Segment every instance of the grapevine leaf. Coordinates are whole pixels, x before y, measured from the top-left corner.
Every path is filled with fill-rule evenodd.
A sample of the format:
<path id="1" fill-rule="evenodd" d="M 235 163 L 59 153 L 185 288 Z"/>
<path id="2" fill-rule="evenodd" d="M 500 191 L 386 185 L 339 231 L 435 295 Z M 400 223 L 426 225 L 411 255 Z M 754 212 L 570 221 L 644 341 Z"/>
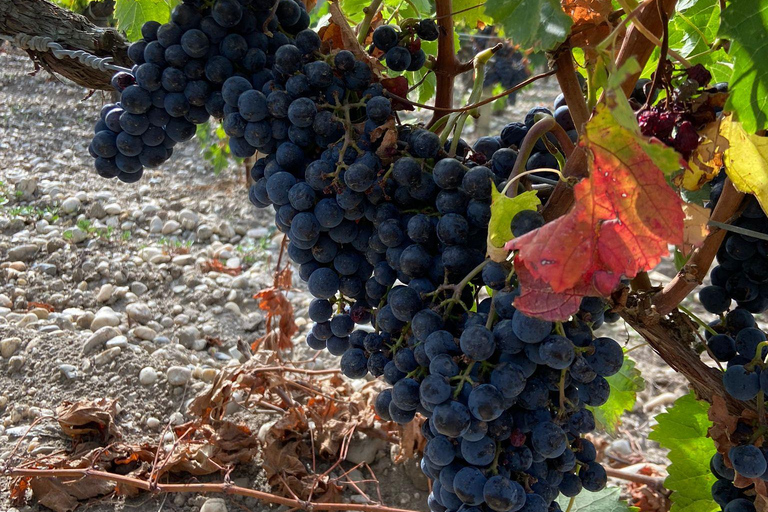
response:
<path id="1" fill-rule="evenodd" d="M 610 33 L 612 26 L 610 16 L 613 10 L 612 4 L 603 0 L 564 0 L 562 4 L 565 11 L 573 20 L 570 42 L 573 47 L 590 47 L 594 46 L 604 39 Z"/>
<path id="2" fill-rule="evenodd" d="M 683 210 L 685 214 L 684 224 L 683 243 L 686 247 L 700 247 L 709 233 L 708 223 L 711 211 L 704 207 L 694 203 L 684 203 Z"/>
<path id="3" fill-rule="evenodd" d="M 498 24 L 503 25 L 506 36 L 512 39 L 514 43 L 520 46 L 534 50 L 550 50 L 554 48 L 565 40 L 573 23 L 572 19 L 564 13 L 558 0 L 487 0 L 485 12 Z"/>
<path id="4" fill-rule="evenodd" d="M 768 3 L 763 0 L 741 0 L 737 2 L 731 2 L 722 13 L 720 31 L 720 35 L 731 39 L 730 53 L 734 61 L 734 66 L 729 85 L 730 95 L 725 108 L 735 112 L 747 132 L 753 133 L 768 126 L 768 61 L 763 57 L 768 43 L 765 37 L 768 24 Z"/>
<path id="5" fill-rule="evenodd" d="M 562 509 L 572 512 L 629 512 L 636 509 L 629 507 L 627 503 L 620 500 L 621 489 L 617 487 L 608 487 L 598 492 L 582 492 L 573 499 L 573 505 L 569 507 L 571 499 L 562 495 L 556 500 Z"/>
<path id="6" fill-rule="evenodd" d="M 578 311 L 581 300 L 584 296 L 600 296 L 593 287 L 586 283 L 581 283 L 576 287 L 555 293 L 546 282 L 531 275 L 525 264 L 516 257 L 514 266 L 518 280 L 522 285 L 521 292 L 514 302 L 515 307 L 529 315 L 551 321 L 558 321 L 566 319 L 572 314 Z"/>
<path id="7" fill-rule="evenodd" d="M 738 190 L 755 195 L 764 211 L 768 211 L 768 138 L 757 136 L 746 132 L 743 124 L 733 120 L 731 115 L 724 115 L 720 124 L 718 143 L 724 146 L 723 161 L 727 174 Z"/>
<path id="8" fill-rule="evenodd" d="M 524 210 L 535 210 L 540 203 L 535 191 L 528 191 L 511 198 L 496 190 L 496 187 L 492 187 L 491 217 L 488 228 L 488 253 L 494 261 L 504 261 L 509 253 L 503 248 L 505 243 L 513 237 L 511 230 L 511 221 L 516 214 Z"/>
<path id="9" fill-rule="evenodd" d="M 454 23 L 464 23 L 471 28 L 477 27 L 479 23 L 487 24 L 491 24 L 492 22 L 491 18 L 484 13 L 483 6 L 483 2 L 478 0 L 453 0 L 452 7 L 453 13 L 467 9 L 469 10 L 454 15 Z"/>
<path id="10" fill-rule="evenodd" d="M 358 23 L 362 21 L 365 15 L 363 8 L 370 6 L 370 0 L 341 0 L 340 5 L 341 9 L 345 16 L 353 23 Z"/>
<path id="11" fill-rule="evenodd" d="M 172 8 L 178 3 L 178 0 L 117 0 L 115 7 L 115 17 L 117 20 L 117 28 L 125 32 L 127 37 L 131 42 L 141 38 L 141 26 L 148 21 L 156 21 L 160 23 L 165 23 L 169 21 Z"/>
<path id="12" fill-rule="evenodd" d="M 717 38 L 717 34 L 720 26 L 720 0 L 682 0 L 678 2 L 675 15 L 671 19 L 668 25 L 669 35 L 669 47 L 676 50 L 693 64 L 701 64 L 712 73 L 713 81 L 717 82 L 728 81 L 732 71 L 731 58 L 721 47 L 714 51 L 709 50 L 712 44 Z M 648 76 L 656 70 L 660 53 L 657 47 L 654 51 L 645 68 L 643 76 Z"/>
<path id="13" fill-rule="evenodd" d="M 709 468 L 710 459 L 715 450 L 712 440 L 707 437 L 707 432 L 712 424 L 708 417 L 709 404 L 696 400 L 692 393 L 678 399 L 672 408 L 655 417 L 658 423 L 648 437 L 669 450 L 668 457 L 672 464 L 668 468 L 668 476 L 665 480 L 665 487 L 672 491 L 671 497 L 672 505 L 670 512 L 714 512 L 721 509 L 711 498 L 711 486 L 716 480 Z"/>
<path id="14" fill-rule="evenodd" d="M 610 383 L 611 392 L 608 401 L 599 407 L 587 407 L 593 412 L 597 425 L 610 433 L 614 433 L 620 423 L 620 418 L 627 411 L 631 411 L 635 404 L 637 393 L 645 388 L 645 383 L 640 372 L 636 369 L 634 361 L 625 356 L 623 364 L 618 373 L 605 379 Z"/>
<path id="15" fill-rule="evenodd" d="M 574 186 L 575 202 L 569 213 L 505 245 L 507 249 L 518 250 L 517 261 L 523 263 L 532 277 L 545 282 L 554 293 L 585 291 L 592 287 L 601 295 L 609 295 L 625 276 L 631 278 L 641 272 L 655 267 L 668 252 L 668 246 L 682 243 L 684 218 L 681 200 L 666 182 L 664 174 L 678 170 L 680 166 L 679 156 L 671 149 L 641 137 L 636 122 L 627 116 L 619 105 L 627 103 L 623 97 L 619 103 L 610 94 L 607 103 L 598 104 L 595 115 L 587 124 L 584 145 L 589 155 L 590 176 Z M 523 291 L 528 283 L 521 279 Z"/>

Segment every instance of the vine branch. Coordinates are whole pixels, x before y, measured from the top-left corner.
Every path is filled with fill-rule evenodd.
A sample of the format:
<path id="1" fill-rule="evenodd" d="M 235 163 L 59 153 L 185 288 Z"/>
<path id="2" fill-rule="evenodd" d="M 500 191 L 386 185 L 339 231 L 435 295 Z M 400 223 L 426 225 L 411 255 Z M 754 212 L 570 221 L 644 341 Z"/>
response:
<path id="1" fill-rule="evenodd" d="M 11 477 L 53 478 L 79 479 L 90 478 L 117 483 L 151 492 L 172 493 L 218 493 L 250 497 L 268 503 L 282 505 L 296 509 L 320 511 L 340 511 L 351 510 L 365 512 L 414 512 L 410 510 L 370 504 L 309 502 L 293 498 L 282 497 L 272 494 L 227 483 L 212 483 L 170 484 L 155 482 L 151 482 L 128 476 L 90 469 L 32 469 L 15 467 L 4 472 L 4 476 Z"/>
<path id="2" fill-rule="evenodd" d="M 653 297 L 653 304 L 659 314 L 665 315 L 676 308 L 678 304 L 698 286 L 706 275 L 724 238 L 727 231 L 712 225 L 708 235 L 701 246 L 695 249 L 687 263 L 673 279 L 658 293 Z M 728 222 L 738 210 L 744 196 L 734 188 L 730 180 L 726 178 L 721 196 L 711 216 L 712 220 L 718 222 Z"/>

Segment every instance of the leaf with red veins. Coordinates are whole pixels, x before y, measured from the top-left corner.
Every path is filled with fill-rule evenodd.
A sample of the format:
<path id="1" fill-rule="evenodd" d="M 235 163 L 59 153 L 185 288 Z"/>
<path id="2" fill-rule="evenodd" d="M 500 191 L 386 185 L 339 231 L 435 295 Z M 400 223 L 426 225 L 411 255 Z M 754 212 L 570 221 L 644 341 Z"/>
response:
<path id="1" fill-rule="evenodd" d="M 684 215 L 681 200 L 665 180 L 664 174 L 679 170 L 680 160 L 666 153 L 674 151 L 649 141 L 640 135 L 636 122 L 628 123 L 614 102 L 613 109 L 601 103 L 587 126 L 583 144 L 588 152 L 590 175 L 574 187 L 575 202 L 569 213 L 540 228 L 507 243 L 506 249 L 519 251 L 516 258 L 530 271 L 530 276 L 547 284 L 553 293 L 571 294 L 589 289 L 606 296 L 617 287 L 622 277 L 632 278 L 640 272 L 654 268 L 668 252 L 668 245 L 679 245 L 683 239 Z M 527 283 L 520 279 L 524 294 Z"/>
<path id="2" fill-rule="evenodd" d="M 595 289 L 585 283 L 579 284 L 577 288 L 568 289 L 557 293 L 545 282 L 532 276 L 524 263 L 515 259 L 515 270 L 519 281 L 523 286 L 520 294 L 514 301 L 515 307 L 528 315 L 552 321 L 558 321 L 566 319 L 578 310 L 583 296 L 599 296 Z"/>

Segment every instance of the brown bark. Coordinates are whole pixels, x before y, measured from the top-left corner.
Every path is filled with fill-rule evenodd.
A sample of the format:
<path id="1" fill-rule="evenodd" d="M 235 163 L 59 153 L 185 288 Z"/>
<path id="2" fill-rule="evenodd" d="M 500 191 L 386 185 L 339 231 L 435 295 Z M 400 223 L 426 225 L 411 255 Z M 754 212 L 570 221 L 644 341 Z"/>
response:
<path id="1" fill-rule="evenodd" d="M 434 71 L 436 80 L 435 107 L 446 109 L 452 108 L 453 102 L 454 80 L 458 73 L 461 65 L 456 56 L 453 33 L 454 29 L 452 11 L 452 0 L 436 0 L 436 19 L 439 31 L 438 48 Z M 434 123 L 449 113 L 444 110 L 435 110 L 430 125 Z"/>
<path id="2" fill-rule="evenodd" d="M 653 349 L 668 365 L 687 379 L 698 397 L 711 403 L 715 395 L 725 398 L 729 411 L 738 415 L 744 410 L 745 404 L 732 398 L 724 391 L 721 371 L 706 365 L 694 348 L 698 340 L 695 332 L 697 328 L 687 316 L 676 310 L 665 316 L 661 315 L 652 305 L 653 293 L 631 294 L 627 307 L 619 311 L 623 319 L 646 340 Z"/>
<path id="3" fill-rule="evenodd" d="M 84 17 L 61 8 L 46 0 L 0 0 L 0 34 L 11 36 L 21 34 L 49 37 L 69 50 L 83 50 L 100 57 L 113 57 L 113 63 L 120 66 L 131 67 L 132 63 L 127 55 L 128 42 L 115 30 L 96 27 Z M 43 67 L 90 89 L 111 90 L 110 81 L 113 71 L 101 71 L 86 65 L 74 59 L 58 59 L 50 52 L 40 52 L 28 51 L 32 59 Z"/>

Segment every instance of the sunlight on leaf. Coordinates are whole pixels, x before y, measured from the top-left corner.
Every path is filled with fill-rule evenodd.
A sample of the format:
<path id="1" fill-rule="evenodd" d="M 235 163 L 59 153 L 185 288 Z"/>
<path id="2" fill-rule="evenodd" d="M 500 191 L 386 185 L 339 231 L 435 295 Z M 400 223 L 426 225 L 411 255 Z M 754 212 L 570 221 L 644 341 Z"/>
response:
<path id="1" fill-rule="evenodd" d="M 134 41 L 141 38 L 141 26 L 146 22 L 152 20 L 161 23 L 166 23 L 170 18 L 170 14 L 173 7 L 178 4 L 178 0 L 117 0 L 115 7 L 115 17 L 117 20 L 117 28 L 125 33 L 130 41 Z"/>
<path id="2" fill-rule="evenodd" d="M 535 210 L 540 203 L 535 191 L 528 191 L 511 198 L 497 191 L 496 187 L 492 187 L 491 217 L 488 228 L 488 255 L 495 261 L 504 261 L 509 253 L 503 246 L 508 241 L 513 237 L 511 229 L 511 221 L 516 214 L 524 210 Z"/>
<path id="3" fill-rule="evenodd" d="M 664 448 L 669 449 L 668 457 L 672 464 L 668 468 L 668 476 L 665 480 L 665 487 L 673 492 L 671 496 L 672 506 L 670 512 L 715 512 L 721 508 L 713 501 L 710 488 L 716 479 L 712 474 L 709 468 L 710 459 L 715 452 L 713 441 L 706 436 L 711 423 L 707 414 L 710 404 L 696 400 L 692 393 L 678 399 L 672 408 L 656 416 L 658 424 L 653 427 L 648 439 L 656 441 Z"/>

